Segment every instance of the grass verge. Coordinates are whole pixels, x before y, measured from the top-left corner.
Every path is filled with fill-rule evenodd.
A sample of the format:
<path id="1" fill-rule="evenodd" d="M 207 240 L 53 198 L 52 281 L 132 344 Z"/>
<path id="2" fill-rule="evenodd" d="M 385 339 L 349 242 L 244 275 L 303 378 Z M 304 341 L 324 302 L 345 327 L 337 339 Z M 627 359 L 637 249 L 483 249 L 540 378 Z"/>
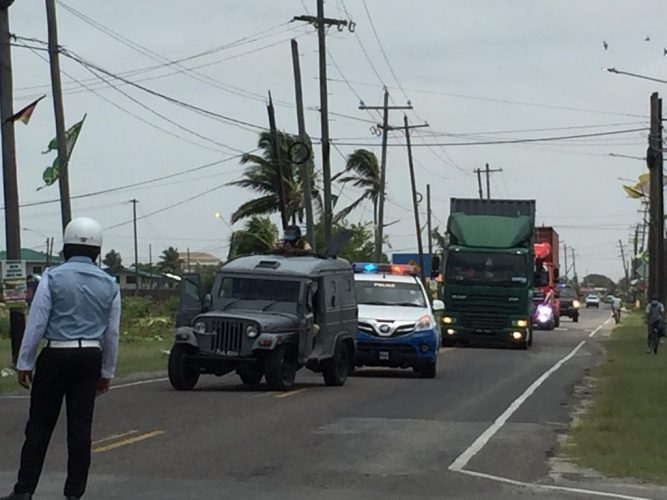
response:
<path id="1" fill-rule="evenodd" d="M 116 373 L 116 377 L 126 376 L 134 373 L 151 372 L 166 370 L 168 356 L 164 351 L 169 350 L 173 343 L 172 337 L 160 339 L 150 339 L 138 338 L 121 342 Z M 0 339 L 0 369 L 11 366 L 11 351 L 9 339 Z M 0 394 L 16 392 L 24 390 L 18 384 L 15 377 L 0 377 Z"/>
<path id="2" fill-rule="evenodd" d="M 572 428 L 564 450 L 580 465 L 594 469 L 608 476 L 636 478 L 667 485 L 667 395 L 667 343 L 657 355 L 646 354 L 646 328 L 638 315 L 624 317 L 622 325 L 616 328 L 607 344 L 607 359 L 591 373 L 596 381 L 593 400 L 579 423 Z"/>

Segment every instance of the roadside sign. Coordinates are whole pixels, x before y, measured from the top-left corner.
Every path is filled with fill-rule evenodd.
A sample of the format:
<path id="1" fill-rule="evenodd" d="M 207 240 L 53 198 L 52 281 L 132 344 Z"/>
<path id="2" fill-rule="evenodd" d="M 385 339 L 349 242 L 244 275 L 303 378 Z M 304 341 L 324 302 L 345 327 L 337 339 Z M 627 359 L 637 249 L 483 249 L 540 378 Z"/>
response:
<path id="1" fill-rule="evenodd" d="M 25 262 L 20 260 L 16 261 L 6 260 L 8 261 L 1 261 L 2 273 L 3 296 L 5 304 L 9 307 L 24 307 L 26 303 L 27 293 L 27 285 L 25 271 Z"/>

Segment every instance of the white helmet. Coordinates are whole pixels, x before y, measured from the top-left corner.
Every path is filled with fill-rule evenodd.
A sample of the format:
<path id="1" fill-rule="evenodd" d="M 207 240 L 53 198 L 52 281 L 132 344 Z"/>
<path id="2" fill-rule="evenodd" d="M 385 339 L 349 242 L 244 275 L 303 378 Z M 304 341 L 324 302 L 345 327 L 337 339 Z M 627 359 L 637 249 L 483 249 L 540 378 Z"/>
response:
<path id="1" fill-rule="evenodd" d="M 102 229 L 99 223 L 90 218 L 83 217 L 74 219 L 67 225 L 64 232 L 63 243 L 65 245 L 69 244 L 96 247 L 102 247 L 103 239 Z"/>

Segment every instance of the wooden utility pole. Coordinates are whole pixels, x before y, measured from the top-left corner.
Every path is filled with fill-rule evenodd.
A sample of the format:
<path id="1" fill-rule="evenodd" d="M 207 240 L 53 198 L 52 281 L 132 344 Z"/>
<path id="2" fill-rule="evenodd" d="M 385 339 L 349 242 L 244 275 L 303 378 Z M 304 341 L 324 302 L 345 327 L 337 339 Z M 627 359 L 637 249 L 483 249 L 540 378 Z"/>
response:
<path id="1" fill-rule="evenodd" d="M 134 241 L 134 251 L 135 273 L 136 282 L 135 289 L 138 291 L 140 287 L 139 284 L 140 279 L 138 263 L 138 244 L 137 221 L 137 206 L 138 200 L 132 198 L 131 202 L 133 206 L 133 219 Z"/>
<path id="2" fill-rule="evenodd" d="M 152 244 L 149 244 L 149 269 L 152 276 L 154 274 L 153 269 L 152 249 Z"/>
<path id="3" fill-rule="evenodd" d="M 649 278 L 648 289 L 649 297 L 656 296 L 660 298 L 661 302 L 664 302 L 664 221 L 663 182 L 662 101 L 659 97 L 657 91 L 651 95 L 650 104 L 650 115 L 651 123 L 648 148 L 646 156 L 647 166 L 650 172 L 649 237 Z"/>
<path id="4" fill-rule="evenodd" d="M 431 273 L 429 274 L 433 275 L 434 271 L 433 266 L 433 258 L 432 235 L 432 225 L 431 202 L 431 197 L 430 184 L 426 184 L 427 212 L 427 231 L 428 253 L 431 264 L 430 267 Z"/>
<path id="5" fill-rule="evenodd" d="M 573 263 L 572 262 L 573 272 L 573 279 L 576 287 L 578 287 L 578 277 L 576 269 L 576 255 L 574 247 L 573 249 L 572 247 L 571 252 Z"/>
<path id="6" fill-rule="evenodd" d="M 564 253 L 563 251 L 564 257 L 565 273 L 565 277 L 566 283 L 568 280 L 568 276 L 569 270 L 568 263 L 567 246 L 564 242 Z"/>
<path id="7" fill-rule="evenodd" d="M 483 169 L 476 169 L 473 171 L 477 174 L 478 182 L 478 188 L 480 199 L 484 199 L 481 177 L 483 173 L 486 177 L 486 199 L 491 199 L 490 192 L 490 178 L 492 173 L 503 172 L 502 168 L 492 169 L 490 168 L 488 162 Z"/>
<path id="8" fill-rule="evenodd" d="M 324 0 L 317 0 L 317 16 L 302 15 L 294 17 L 293 20 L 303 21 L 315 25 L 318 31 L 319 65 L 320 100 L 321 122 L 322 162 L 324 193 L 324 226 L 325 246 L 329 244 L 331 236 L 332 226 L 331 174 L 330 161 L 330 146 L 328 116 L 328 100 L 326 54 L 326 27 L 335 25 L 340 31 L 348 26 L 348 21 L 324 17 Z"/>
<path id="9" fill-rule="evenodd" d="M 312 197 L 311 174 L 314 170 L 313 164 L 312 145 L 310 139 L 306 132 L 305 124 L 300 63 L 298 49 L 298 43 L 295 39 L 291 39 L 291 46 L 295 88 L 296 105 L 299 137 L 303 147 L 307 149 L 308 158 L 302 159 L 300 164 L 301 174 L 303 185 L 305 210 L 306 214 L 306 229 L 307 240 L 315 253 L 316 245 L 314 233 L 314 220 L 312 202 Z"/>
<path id="10" fill-rule="evenodd" d="M 629 285 L 630 279 L 628 266 L 625 258 L 624 247 L 621 239 L 619 239 L 619 244 L 624 271 L 624 273 L 626 281 L 626 285 L 630 286 Z"/>
<path id="11" fill-rule="evenodd" d="M 412 105 L 400 106 L 389 106 L 389 93 L 385 87 L 384 94 L 383 106 L 367 106 L 361 102 L 359 110 L 383 110 L 383 124 L 378 126 L 382 129 L 382 142 L 380 172 L 380 191 L 378 199 L 378 218 L 375 237 L 375 261 L 380 263 L 382 256 L 382 249 L 384 237 L 384 210 L 386 186 L 386 166 L 388 131 L 394 128 L 388 125 L 388 118 L 389 110 L 407 110 L 412 109 Z"/>
<path id="12" fill-rule="evenodd" d="M 55 120 L 56 124 L 56 135 L 58 147 L 58 169 L 61 211 L 61 218 L 63 231 L 72 218 L 69 185 L 68 165 L 69 157 L 67 145 L 60 74 L 59 53 L 55 0 L 46 0 L 46 5 L 48 29 L 48 46 Z"/>
<path id="13" fill-rule="evenodd" d="M 21 244 L 18 183 L 16 165 L 16 152 L 14 126 L 14 122 L 7 119 L 13 115 L 13 82 L 8 9 L 12 1 L 2 0 L 0 4 L 0 112 L 2 143 L 2 158 L 3 188 L 5 208 L 6 261 L 21 261 Z M 25 319 L 23 307 L 10 309 L 10 331 L 12 362 L 16 365 L 25 327 Z"/>
<path id="14" fill-rule="evenodd" d="M 424 263 L 423 247 L 418 205 L 418 195 L 416 185 L 412 152 L 410 138 L 410 128 L 407 115 L 404 115 L 404 130 L 406 138 L 411 185 L 413 206 L 415 222 L 417 240 L 420 271 L 420 277 L 423 284 L 425 282 Z"/>
<path id="15" fill-rule="evenodd" d="M 478 186 L 478 191 L 480 199 L 484 198 L 482 185 L 481 174 L 481 169 L 477 168 L 479 169 L 475 169 L 475 173 L 477 174 Z"/>
<path id="16" fill-rule="evenodd" d="M 269 118 L 270 133 L 271 137 L 272 161 L 273 165 L 278 175 L 278 191 L 280 215 L 281 215 L 282 230 L 284 231 L 288 224 L 288 218 L 286 202 L 285 185 L 285 179 L 283 171 L 283 163 L 280 157 L 280 146 L 278 142 L 278 136 L 276 127 L 274 106 L 273 105 L 271 93 L 269 91 L 269 102 L 267 106 L 267 110 Z"/>

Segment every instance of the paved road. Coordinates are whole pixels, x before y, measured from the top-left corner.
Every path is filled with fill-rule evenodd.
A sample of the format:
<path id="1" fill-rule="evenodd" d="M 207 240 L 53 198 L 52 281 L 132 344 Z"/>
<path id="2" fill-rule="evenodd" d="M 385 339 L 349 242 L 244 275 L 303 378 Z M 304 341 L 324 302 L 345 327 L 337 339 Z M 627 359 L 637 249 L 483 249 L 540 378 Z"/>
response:
<path id="1" fill-rule="evenodd" d="M 533 348 L 528 351 L 472 348 L 442 350 L 437 379 L 423 380 L 406 371 L 363 370 L 342 388 L 325 388 L 320 377 L 305 370 L 298 373 L 296 390 L 286 393 L 271 393 L 263 387 L 248 390 L 235 376 L 203 378 L 194 392 L 174 392 L 166 381 L 119 388 L 99 399 L 94 435 L 95 453 L 88 497 L 95 499 L 310 498 L 326 499 L 471 498 L 590 498 L 592 493 L 537 489 L 527 483 L 620 492 L 639 497 L 667 498 L 667 493 L 600 481 L 573 482 L 555 481 L 549 470 L 549 459 L 558 437 L 569 421 L 570 389 L 600 357 L 607 325 L 592 339 L 588 334 L 607 319 L 609 311 L 586 311 L 578 325 L 564 319 L 561 331 L 537 332 Z M 27 407 L 27 399 L 0 399 L 0 492 L 9 489 L 13 481 Z M 480 449 L 463 470 L 494 476 L 478 477 L 448 468 L 528 387 L 585 339 L 586 343 L 535 391 Z M 59 498 L 65 464 L 63 426 L 57 429 L 37 498 Z"/>

